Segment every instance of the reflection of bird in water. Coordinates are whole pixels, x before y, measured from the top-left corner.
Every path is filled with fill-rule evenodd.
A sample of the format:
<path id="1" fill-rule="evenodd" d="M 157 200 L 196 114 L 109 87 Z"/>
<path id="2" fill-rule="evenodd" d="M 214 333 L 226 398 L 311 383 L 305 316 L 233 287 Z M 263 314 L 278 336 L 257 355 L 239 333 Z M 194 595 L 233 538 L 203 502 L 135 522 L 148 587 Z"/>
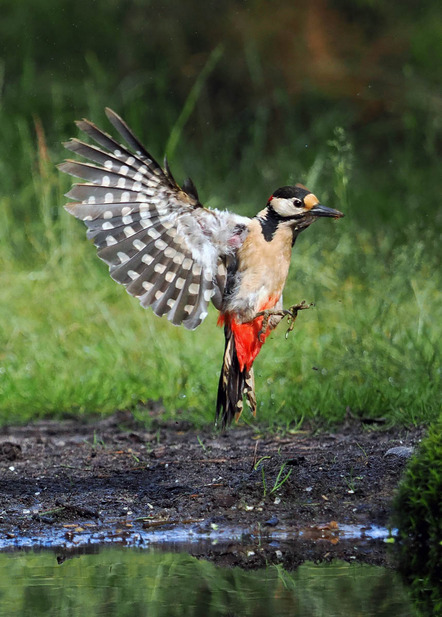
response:
<path id="1" fill-rule="evenodd" d="M 266 338 L 286 314 L 294 320 L 298 310 L 308 307 L 303 303 L 285 311 L 282 307 L 282 294 L 289 268 L 292 248 L 298 234 L 320 217 L 342 217 L 341 212 L 321 205 L 315 196 L 301 185 L 280 187 L 270 197 L 265 208 L 252 218 L 203 207 L 199 201 L 197 190 L 189 178 L 181 189 L 173 178 L 166 160 L 163 170 L 145 149 L 120 117 L 107 108 L 108 118 L 129 146 L 130 150 L 86 120 L 76 123 L 99 147 L 74 139 L 65 144 L 67 148 L 93 162 L 89 163 L 69 160 L 59 166 L 62 171 L 88 182 L 75 184 L 67 196 L 75 201 L 65 207 L 70 213 L 84 221 L 98 250 L 98 256 L 109 265 L 111 277 L 126 287 L 128 293 L 138 298 L 143 307 L 151 306 L 156 315 L 165 315 L 175 325 L 183 324 L 188 329 L 195 329 L 206 316 L 210 300 L 220 312 L 218 323 L 224 326 L 226 343 L 218 390 L 217 415 L 225 426 L 242 413 L 244 396 L 255 415 L 256 403 L 252 365 Z"/>

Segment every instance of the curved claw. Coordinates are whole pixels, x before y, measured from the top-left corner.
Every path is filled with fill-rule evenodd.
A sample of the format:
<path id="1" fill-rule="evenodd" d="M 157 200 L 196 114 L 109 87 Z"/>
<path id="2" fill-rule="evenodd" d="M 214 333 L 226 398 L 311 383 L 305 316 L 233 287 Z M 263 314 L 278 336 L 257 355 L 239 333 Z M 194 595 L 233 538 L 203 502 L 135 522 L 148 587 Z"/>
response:
<path id="1" fill-rule="evenodd" d="M 263 320 L 261 328 L 258 334 L 258 338 L 259 342 L 263 343 L 262 338 L 261 338 L 265 333 L 267 331 L 269 319 L 272 316 L 288 317 L 288 329 L 286 333 L 286 339 L 289 333 L 293 330 L 295 321 L 299 310 L 303 310 L 308 309 L 314 306 L 314 303 L 307 304 L 305 300 L 302 302 L 292 306 L 288 309 L 267 309 L 256 313 L 255 318 L 262 316 Z"/>
<path id="2" fill-rule="evenodd" d="M 287 311 L 288 315 L 288 328 L 286 332 L 285 337 L 287 339 L 290 332 L 294 329 L 295 321 L 297 317 L 299 310 L 303 310 L 308 309 L 314 306 L 314 303 L 307 304 L 305 300 L 300 303 L 292 306 L 291 306 L 289 310 Z"/>

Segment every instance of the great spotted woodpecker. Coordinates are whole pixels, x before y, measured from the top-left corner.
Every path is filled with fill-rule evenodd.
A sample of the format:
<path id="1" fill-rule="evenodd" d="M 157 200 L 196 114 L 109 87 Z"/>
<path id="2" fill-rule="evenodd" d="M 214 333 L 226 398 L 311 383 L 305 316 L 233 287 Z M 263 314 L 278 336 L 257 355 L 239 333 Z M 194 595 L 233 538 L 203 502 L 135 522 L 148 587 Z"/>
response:
<path id="1" fill-rule="evenodd" d="M 205 318 L 210 300 L 220 312 L 218 324 L 224 326 L 226 344 L 217 397 L 216 416 L 225 427 L 242 413 L 244 396 L 254 415 L 256 411 L 253 370 L 253 363 L 268 335 L 287 313 L 294 319 L 298 310 L 307 307 L 302 303 L 285 312 L 282 307 L 282 294 L 289 268 L 292 248 L 299 233 L 320 217 L 343 217 L 341 212 L 321 205 L 316 197 L 301 185 L 281 187 L 271 195 L 265 208 L 252 218 L 203 207 L 193 182 L 188 178 L 181 188 L 175 181 L 165 158 L 163 170 L 146 150 L 123 120 L 110 109 L 106 109 L 107 117 L 129 147 L 121 144 L 86 119 L 76 124 L 100 147 L 74 139 L 64 144 L 67 149 L 94 163 L 67 160 L 58 167 L 63 171 L 88 182 L 75 184 L 66 196 L 76 201 L 66 205 L 66 210 L 86 223 L 88 236 L 98 249 L 98 256 L 109 265 L 111 278 L 125 286 L 128 293 L 138 298 L 143 307 L 151 306 L 156 316 L 166 315 L 173 324 L 195 329 Z"/>

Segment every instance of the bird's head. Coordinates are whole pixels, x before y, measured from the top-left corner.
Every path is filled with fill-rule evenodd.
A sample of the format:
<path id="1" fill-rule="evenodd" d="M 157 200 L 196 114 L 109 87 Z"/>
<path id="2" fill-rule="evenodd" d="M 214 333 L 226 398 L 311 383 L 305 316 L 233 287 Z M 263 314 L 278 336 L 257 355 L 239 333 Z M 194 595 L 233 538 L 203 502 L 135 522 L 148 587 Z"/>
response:
<path id="1" fill-rule="evenodd" d="M 287 186 L 277 189 L 268 200 L 267 207 L 268 215 L 277 219 L 279 219 L 279 223 L 293 227 L 294 231 L 300 231 L 308 226 L 320 217 L 325 217 L 340 218 L 344 216 L 340 211 L 324 206 L 319 201 L 317 197 L 307 189 L 299 184 L 295 186 Z"/>

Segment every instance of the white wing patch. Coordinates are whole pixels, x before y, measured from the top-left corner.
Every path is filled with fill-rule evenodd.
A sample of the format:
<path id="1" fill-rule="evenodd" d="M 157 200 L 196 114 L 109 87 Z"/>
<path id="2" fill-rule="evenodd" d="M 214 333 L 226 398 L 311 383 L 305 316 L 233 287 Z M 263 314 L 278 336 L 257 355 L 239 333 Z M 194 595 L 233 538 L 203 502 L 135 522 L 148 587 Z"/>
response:
<path id="1" fill-rule="evenodd" d="M 109 119 L 134 152 L 130 151 L 87 120 L 77 123 L 100 147 L 74 139 L 65 144 L 67 148 L 94 163 L 69 160 L 59 166 L 62 171 L 87 181 L 73 186 L 66 196 L 76 201 L 65 206 L 69 212 L 86 223 L 88 234 L 98 249 L 98 256 L 109 265 L 111 277 L 126 287 L 128 293 L 138 298 L 143 307 L 151 306 L 157 316 L 166 315 L 173 324 L 182 324 L 189 329 L 195 329 L 207 315 L 207 306 L 210 299 L 219 309 L 224 289 L 226 275 L 225 260 L 235 252 L 246 236 L 250 219 L 226 212 L 204 208 L 195 196 L 184 192 L 175 182 L 167 166 L 164 171 L 143 147 L 121 118 L 110 110 L 106 110 Z"/>

